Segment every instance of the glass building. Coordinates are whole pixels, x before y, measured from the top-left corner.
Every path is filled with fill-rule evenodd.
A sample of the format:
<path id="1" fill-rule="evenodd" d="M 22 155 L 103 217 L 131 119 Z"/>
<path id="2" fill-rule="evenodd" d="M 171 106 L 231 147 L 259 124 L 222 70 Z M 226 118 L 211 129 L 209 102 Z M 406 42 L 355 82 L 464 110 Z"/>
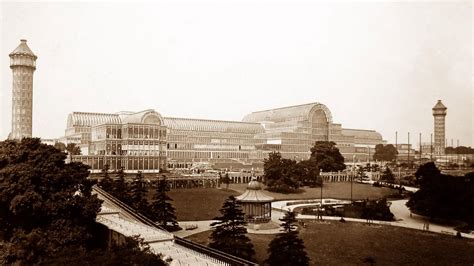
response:
<path id="1" fill-rule="evenodd" d="M 138 113 L 126 112 L 115 114 L 83 113 L 76 112 L 69 115 L 68 120 L 68 127 L 66 130 L 65 142 L 71 139 L 80 140 L 76 142 L 81 148 L 82 155 L 73 157 L 73 158 L 91 166 L 92 172 L 98 172 L 107 164 L 112 171 L 122 167 L 129 172 L 158 172 L 162 169 L 166 169 L 167 165 L 166 158 L 166 127 L 163 123 L 163 119 L 160 114 L 153 110 L 146 110 Z"/>
<path id="2" fill-rule="evenodd" d="M 89 165 L 93 171 L 100 171 L 106 163 L 113 170 L 123 167 L 128 171 L 159 172 L 160 169 L 173 168 L 191 168 L 194 164 L 206 162 L 217 168 L 261 168 L 268 153 L 275 151 L 280 152 L 284 158 L 303 160 L 309 158 L 311 148 L 316 141 L 334 141 L 347 161 L 368 161 L 377 144 L 385 143 L 380 134 L 373 130 L 351 129 L 343 129 L 341 124 L 333 123 L 331 112 L 326 106 L 320 103 L 312 103 L 254 112 L 244 117 L 242 122 L 232 121 L 163 117 L 153 109 L 140 112 L 122 112 L 115 114 L 108 114 L 75 112 L 69 115 L 66 133 L 61 141 L 67 143 L 74 142 L 80 146 L 83 155 L 73 157 Z"/>

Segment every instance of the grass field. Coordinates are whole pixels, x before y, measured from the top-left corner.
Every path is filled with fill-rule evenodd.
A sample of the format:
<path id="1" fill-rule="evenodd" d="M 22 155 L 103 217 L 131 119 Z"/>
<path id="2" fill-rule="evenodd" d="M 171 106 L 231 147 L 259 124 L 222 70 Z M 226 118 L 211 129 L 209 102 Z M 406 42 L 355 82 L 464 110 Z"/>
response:
<path id="1" fill-rule="evenodd" d="M 208 188 L 194 188 L 192 189 L 179 189 L 171 190 L 168 194 L 173 200 L 173 205 L 175 208 L 178 221 L 188 221 L 207 220 L 211 220 L 215 217 L 220 215 L 219 209 L 221 208 L 224 201 L 231 195 L 238 195 L 238 192 L 231 190 Z"/>
<path id="2" fill-rule="evenodd" d="M 378 199 L 397 192 L 397 190 L 380 187 L 375 187 L 371 185 L 356 183 L 352 183 L 352 189 L 353 199 Z M 327 198 L 350 199 L 351 195 L 351 186 L 350 182 L 339 182 L 337 183 L 325 183 L 323 187 L 323 197 Z M 303 187 L 303 192 L 299 193 L 285 194 L 266 191 L 264 192 L 278 200 L 303 199 L 308 199 L 319 198 L 321 191 L 320 187 L 313 188 Z M 241 193 L 245 190 L 247 184 L 232 184 L 228 187 Z"/>
<path id="3" fill-rule="evenodd" d="M 306 228 L 301 228 L 300 235 L 304 241 L 312 265 L 363 265 L 364 258 L 372 257 L 378 265 L 474 265 L 474 240 L 464 239 L 457 239 L 452 236 L 448 236 L 397 227 L 385 226 L 370 226 L 359 223 L 345 223 L 333 222 L 329 224 L 308 223 Z M 266 251 L 269 243 L 275 235 L 261 235 L 249 234 L 255 248 L 257 261 L 260 265 L 267 257 Z M 187 239 L 207 245 L 210 231 L 206 231 L 189 237 Z"/>
<path id="4" fill-rule="evenodd" d="M 219 210 L 227 197 L 231 195 L 239 195 L 245 191 L 247 184 L 231 184 L 228 190 L 224 189 L 208 188 L 178 189 L 171 190 L 168 194 L 173 200 L 173 204 L 176 209 L 177 220 L 182 221 L 210 220 L 220 214 Z M 386 188 L 380 188 L 369 185 L 353 183 L 353 199 L 377 199 L 391 194 L 397 191 Z M 350 183 L 326 183 L 323 189 L 323 197 L 327 197 L 343 199 L 350 199 Z M 320 188 L 311 188 L 305 187 L 303 193 L 291 194 L 284 194 L 265 191 L 264 192 L 278 200 L 293 199 L 311 199 L 320 197 Z"/>

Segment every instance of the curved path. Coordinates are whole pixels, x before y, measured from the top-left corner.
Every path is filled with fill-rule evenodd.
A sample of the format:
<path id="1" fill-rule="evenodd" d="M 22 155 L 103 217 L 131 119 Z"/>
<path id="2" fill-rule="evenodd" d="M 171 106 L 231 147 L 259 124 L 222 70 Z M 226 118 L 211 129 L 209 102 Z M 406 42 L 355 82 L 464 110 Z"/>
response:
<path id="1" fill-rule="evenodd" d="M 453 227 L 449 226 L 441 225 L 430 223 L 427 217 L 414 214 L 409 214 L 411 213 L 406 204 L 408 200 L 396 200 L 391 202 L 390 210 L 394 215 L 396 221 L 391 222 L 374 220 L 370 222 L 374 224 L 396 226 L 444 234 L 452 235 L 454 236 L 457 232 Z M 289 200 L 287 201 L 280 201 L 272 202 L 272 212 L 271 219 L 275 222 L 280 223 L 279 219 L 283 217 L 286 211 L 290 211 L 296 207 L 304 206 L 309 204 L 314 205 L 314 203 L 298 204 L 287 206 L 287 202 L 298 201 L 302 200 Z M 199 226 L 195 229 L 191 230 L 183 230 L 173 233 L 178 236 L 184 237 L 212 229 L 209 225 L 214 221 L 188 221 L 179 223 L 182 228 L 185 228 L 185 226 L 194 224 Z M 249 227 L 248 232 L 252 234 L 276 234 L 280 232 L 280 228 L 265 230 L 256 230 Z M 318 217 L 314 215 L 306 215 L 298 214 L 296 218 L 303 220 L 314 220 Z M 365 223 L 368 220 L 362 219 L 344 217 L 345 221 Z M 340 217 L 328 216 L 323 216 L 323 220 L 330 221 L 336 221 L 340 220 Z M 469 234 L 461 233 L 461 236 L 474 239 L 474 234 Z M 425 230 L 427 223 L 429 226 L 429 230 Z"/>

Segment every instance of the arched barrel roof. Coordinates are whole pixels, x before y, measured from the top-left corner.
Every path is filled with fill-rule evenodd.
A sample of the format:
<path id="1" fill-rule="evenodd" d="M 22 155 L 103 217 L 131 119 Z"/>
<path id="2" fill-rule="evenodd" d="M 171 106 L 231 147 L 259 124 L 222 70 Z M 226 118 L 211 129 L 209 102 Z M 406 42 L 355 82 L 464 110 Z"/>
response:
<path id="1" fill-rule="evenodd" d="M 121 124 L 120 116 L 116 114 L 98 113 L 78 112 L 74 112 L 68 115 L 67 126 L 69 128 L 73 126 L 93 126 L 106 123 Z"/>
<path id="2" fill-rule="evenodd" d="M 254 112 L 245 116 L 243 119 L 244 122 L 262 122 L 269 121 L 274 122 L 295 121 L 310 121 L 313 114 L 318 110 L 322 110 L 326 116 L 328 123 L 332 123 L 332 116 L 330 110 L 323 104 L 315 102 L 316 103 L 312 103 L 300 105 L 285 107 Z"/>
<path id="3" fill-rule="evenodd" d="M 368 140 L 369 139 L 382 141 L 383 140 L 382 135 L 374 130 L 353 129 L 352 129 L 342 128 L 341 130 L 343 135 L 347 135 L 356 137 L 356 138 Z"/>
<path id="4" fill-rule="evenodd" d="M 242 133 L 255 134 L 264 132 L 264 128 L 260 124 L 256 123 L 251 123 L 231 121 L 211 120 L 200 119 L 180 118 L 165 117 L 164 122 L 167 127 L 171 129 L 180 130 L 203 131 L 227 132 Z"/>
<path id="5" fill-rule="evenodd" d="M 161 115 L 159 113 L 152 109 L 148 109 L 140 112 L 132 113 L 128 112 L 126 113 L 124 112 L 119 115 L 121 119 L 124 124 L 128 123 L 145 124 L 157 124 L 162 125 L 163 123 L 163 119 Z"/>
<path id="6" fill-rule="evenodd" d="M 93 126 L 103 124 L 124 124 L 128 123 L 151 124 L 156 124 L 163 125 L 163 119 L 161 115 L 157 112 L 151 109 L 138 112 L 121 112 L 118 114 L 98 113 L 78 112 L 74 112 L 68 115 L 67 127 L 78 126 Z"/>

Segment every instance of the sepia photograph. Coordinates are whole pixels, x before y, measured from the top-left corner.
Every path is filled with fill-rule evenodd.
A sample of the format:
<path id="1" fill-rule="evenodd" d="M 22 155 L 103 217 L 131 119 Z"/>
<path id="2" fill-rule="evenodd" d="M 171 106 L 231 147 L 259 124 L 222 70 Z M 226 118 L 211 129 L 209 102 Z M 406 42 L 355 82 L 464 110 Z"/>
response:
<path id="1" fill-rule="evenodd" d="M 277 266 L 338 265 L 474 265 L 474 2 L 470 0 L 273 0 L 226 0 L 86 1 L 0 0 L 0 265 L 264 265 Z"/>

